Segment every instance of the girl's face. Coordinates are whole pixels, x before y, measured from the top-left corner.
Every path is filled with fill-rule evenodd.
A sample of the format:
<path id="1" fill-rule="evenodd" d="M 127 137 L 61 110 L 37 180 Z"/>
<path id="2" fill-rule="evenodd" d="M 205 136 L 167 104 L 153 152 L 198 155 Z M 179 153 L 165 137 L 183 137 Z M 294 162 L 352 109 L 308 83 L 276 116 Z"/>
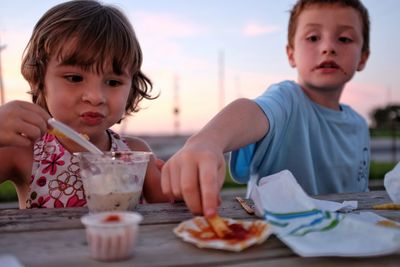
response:
<path id="1" fill-rule="evenodd" d="M 328 91 L 336 91 L 341 92 L 344 86 L 353 76 L 356 70 L 360 71 L 363 69 L 368 58 L 369 52 L 362 52 L 363 39 L 362 36 L 362 22 L 359 14 L 354 8 L 328 5 L 326 6 L 315 5 L 306 9 L 300 14 L 296 31 L 294 38 L 294 47 L 288 47 L 287 51 L 290 64 L 298 69 L 298 81 L 302 87 L 306 90 L 325 92 Z"/>
<path id="2" fill-rule="evenodd" d="M 131 76 L 126 70 L 120 75 L 113 73 L 111 65 L 104 73 L 97 74 L 95 71 L 85 70 L 78 66 L 68 65 L 62 63 L 53 56 L 48 63 L 45 76 L 45 97 L 47 105 L 51 115 L 56 119 L 68 125 L 80 133 L 89 135 L 90 139 L 96 140 L 96 137 L 104 136 L 105 130 L 111 127 L 122 118 L 125 113 L 125 107 L 131 87 Z"/>

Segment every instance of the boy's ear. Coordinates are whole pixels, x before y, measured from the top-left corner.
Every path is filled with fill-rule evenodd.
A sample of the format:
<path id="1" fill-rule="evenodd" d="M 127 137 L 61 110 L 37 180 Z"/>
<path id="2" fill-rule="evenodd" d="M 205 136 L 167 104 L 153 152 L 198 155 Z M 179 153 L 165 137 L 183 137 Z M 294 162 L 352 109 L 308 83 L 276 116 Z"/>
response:
<path id="1" fill-rule="evenodd" d="M 296 64 L 294 58 L 294 49 L 289 45 L 286 46 L 286 51 L 289 63 L 291 67 L 295 68 L 296 66 Z"/>
<path id="2" fill-rule="evenodd" d="M 362 53 L 359 64 L 358 63 L 357 71 L 361 71 L 365 68 L 367 60 L 368 60 L 370 53 L 370 51 L 365 51 L 367 52 L 362 52 Z"/>

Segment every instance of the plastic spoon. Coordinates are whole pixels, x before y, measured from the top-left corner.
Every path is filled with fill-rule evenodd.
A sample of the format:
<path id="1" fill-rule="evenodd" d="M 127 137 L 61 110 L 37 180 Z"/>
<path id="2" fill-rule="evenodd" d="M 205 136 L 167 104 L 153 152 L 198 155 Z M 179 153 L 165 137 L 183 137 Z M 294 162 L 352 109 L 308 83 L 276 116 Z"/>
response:
<path id="1" fill-rule="evenodd" d="M 94 145 L 83 137 L 77 132 L 68 126 L 61 122 L 53 118 L 48 119 L 48 124 L 52 126 L 54 128 L 59 131 L 72 140 L 86 149 L 91 153 L 100 155 L 105 154 Z"/>

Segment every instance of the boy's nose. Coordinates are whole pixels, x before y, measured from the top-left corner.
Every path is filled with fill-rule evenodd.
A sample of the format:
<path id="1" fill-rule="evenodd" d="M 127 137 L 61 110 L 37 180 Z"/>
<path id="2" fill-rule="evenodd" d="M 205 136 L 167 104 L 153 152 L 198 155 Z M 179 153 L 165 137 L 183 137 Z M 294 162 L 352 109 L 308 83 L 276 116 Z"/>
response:
<path id="1" fill-rule="evenodd" d="M 325 56 L 326 54 L 335 56 L 337 54 L 335 50 L 333 49 L 325 49 L 324 48 L 323 53 Z"/>
<path id="2" fill-rule="evenodd" d="M 322 54 L 325 55 L 336 56 L 337 54 L 335 43 L 335 41 L 330 39 L 331 38 L 326 38 L 322 43 L 321 50 L 322 48 Z"/>
<path id="3" fill-rule="evenodd" d="M 82 101 L 87 102 L 88 102 L 93 105 L 99 105 L 103 103 L 105 103 L 105 95 L 101 87 L 102 86 L 91 86 L 87 88 L 86 89 L 82 95 Z"/>

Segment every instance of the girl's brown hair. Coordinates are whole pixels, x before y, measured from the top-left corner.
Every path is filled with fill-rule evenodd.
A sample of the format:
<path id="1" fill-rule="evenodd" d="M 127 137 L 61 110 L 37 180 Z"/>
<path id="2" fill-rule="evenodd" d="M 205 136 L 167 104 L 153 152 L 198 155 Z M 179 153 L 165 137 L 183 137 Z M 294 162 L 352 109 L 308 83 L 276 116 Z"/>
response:
<path id="1" fill-rule="evenodd" d="M 290 17 L 288 27 L 288 45 L 293 48 L 294 42 L 294 38 L 296 31 L 297 26 L 298 18 L 302 12 L 304 10 L 312 5 L 336 5 L 344 7 L 350 7 L 354 9 L 359 12 L 362 23 L 362 27 L 363 43 L 362 52 L 369 52 L 370 48 L 369 44 L 370 38 L 370 21 L 368 11 L 362 3 L 358 0 L 298 0 L 290 12 Z"/>
<path id="2" fill-rule="evenodd" d="M 156 98 L 149 94 L 152 88 L 152 83 L 140 70 L 142 63 L 142 52 L 134 31 L 128 19 L 118 8 L 91 0 L 75 0 L 56 5 L 44 14 L 35 26 L 31 37 L 24 51 L 21 68 L 21 73 L 30 85 L 33 102 L 47 109 L 44 93 L 44 81 L 47 65 L 50 57 L 55 56 L 66 64 L 79 66 L 86 70 L 91 70 L 98 73 L 103 72 L 106 67 L 111 65 L 114 73 L 119 75 L 126 67 L 132 76 L 132 85 L 125 109 L 125 113 L 137 112 L 139 108 L 138 104 L 143 98 L 150 99 Z M 73 45 L 73 49 L 64 50 L 62 45 L 70 41 Z"/>

